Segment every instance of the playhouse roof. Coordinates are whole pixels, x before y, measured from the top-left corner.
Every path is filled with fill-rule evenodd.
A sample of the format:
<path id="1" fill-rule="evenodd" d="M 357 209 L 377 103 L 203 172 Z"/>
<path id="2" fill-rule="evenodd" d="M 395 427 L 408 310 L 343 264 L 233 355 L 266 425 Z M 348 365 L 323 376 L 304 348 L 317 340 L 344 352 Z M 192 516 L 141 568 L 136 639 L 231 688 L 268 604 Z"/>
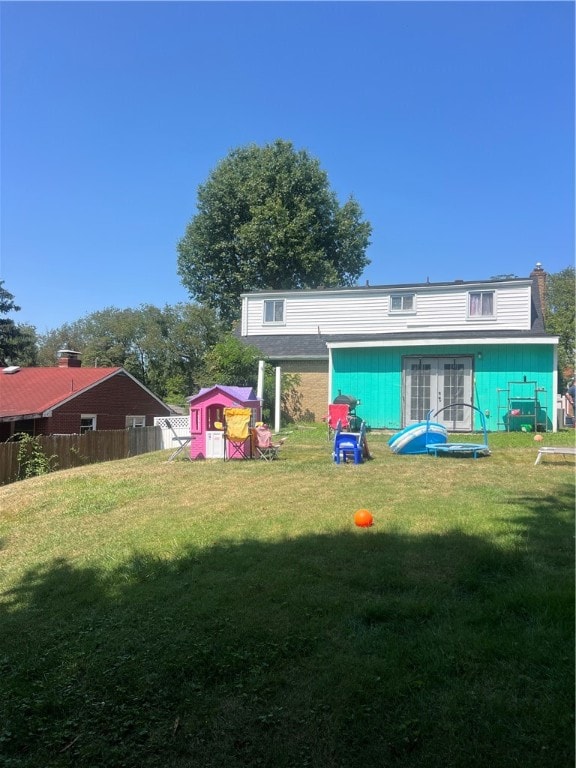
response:
<path id="1" fill-rule="evenodd" d="M 212 396 L 219 392 L 225 395 L 231 400 L 240 404 L 254 401 L 259 402 L 259 401 L 251 387 L 240 387 L 219 385 L 215 385 L 207 388 L 202 388 L 197 394 L 188 398 L 189 403 L 195 402 L 196 400 L 203 399 L 208 395 Z"/>

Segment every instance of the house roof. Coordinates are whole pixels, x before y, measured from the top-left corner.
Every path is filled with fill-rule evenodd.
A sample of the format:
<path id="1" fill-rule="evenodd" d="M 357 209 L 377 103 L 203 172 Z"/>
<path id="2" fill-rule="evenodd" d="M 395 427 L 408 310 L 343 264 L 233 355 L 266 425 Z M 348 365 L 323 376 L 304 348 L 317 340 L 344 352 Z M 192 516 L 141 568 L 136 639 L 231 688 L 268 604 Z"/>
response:
<path id="1" fill-rule="evenodd" d="M 291 334 L 289 335 L 263 335 L 244 336 L 240 339 L 244 344 L 255 347 L 271 360 L 286 359 L 298 360 L 303 359 L 307 360 L 314 359 L 328 359 L 328 350 L 326 346 L 326 338 L 316 334 L 309 334 L 299 335 Z"/>
<path id="2" fill-rule="evenodd" d="M 388 341 L 393 342 L 405 340 L 409 342 L 417 341 L 428 342 L 435 340 L 440 341 L 466 341 L 497 340 L 519 339 L 531 340 L 542 339 L 548 341 L 552 344 L 557 342 L 558 337 L 541 332 L 518 330 L 496 330 L 492 331 L 446 331 L 412 332 L 381 333 L 367 334 L 349 334 L 327 335 L 323 338 L 326 344 L 335 343 L 341 344 L 346 342 L 350 343 L 376 341 L 384 342 Z"/>
<path id="3" fill-rule="evenodd" d="M 463 287 L 480 286 L 485 286 L 504 283 L 530 283 L 531 277 L 505 276 L 479 280 L 465 280 L 457 279 L 452 281 L 408 283 L 394 284 L 377 284 L 373 285 L 368 283 L 358 286 L 341 286 L 293 289 L 263 289 L 242 293 L 240 297 L 254 296 L 312 294 L 365 292 L 370 291 L 413 290 L 447 288 L 458 290 Z"/>
<path id="4" fill-rule="evenodd" d="M 487 338 L 494 339 L 533 339 L 542 338 L 549 339 L 551 343 L 555 343 L 555 338 L 534 327 L 530 330 L 458 331 L 441 331 L 380 333 L 316 335 L 256 336 L 241 337 L 244 344 L 257 347 L 269 360 L 306 360 L 317 359 L 328 360 L 328 344 L 348 342 L 352 345 L 362 342 L 391 342 L 420 340 L 424 343 L 431 340 L 444 341 L 468 340 L 472 342 Z"/>
<path id="5" fill-rule="evenodd" d="M 121 367 L 94 368 L 74 367 L 32 367 L 19 369 L 15 372 L 7 373 L 0 370 L 0 420 L 8 420 L 17 418 L 37 418 L 49 415 L 47 412 L 82 394 L 96 385 L 120 373 L 128 376 L 160 403 L 164 405 L 157 397 Z"/>
<path id="6" fill-rule="evenodd" d="M 215 386 L 200 389 L 198 393 L 188 398 L 188 402 L 193 402 L 204 397 L 209 394 L 212 394 L 218 391 L 228 396 L 231 400 L 243 403 L 253 401 L 259 401 L 251 387 L 242 387 L 219 385 L 213 385 Z"/>

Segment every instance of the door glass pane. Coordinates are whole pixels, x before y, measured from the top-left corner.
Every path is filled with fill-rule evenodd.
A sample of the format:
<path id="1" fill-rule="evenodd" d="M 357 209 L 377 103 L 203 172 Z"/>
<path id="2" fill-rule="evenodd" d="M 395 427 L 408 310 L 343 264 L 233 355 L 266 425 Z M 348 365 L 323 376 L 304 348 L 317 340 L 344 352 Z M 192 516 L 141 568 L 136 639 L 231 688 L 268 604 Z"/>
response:
<path id="1" fill-rule="evenodd" d="M 410 421 L 420 421 L 426 419 L 427 415 L 430 410 L 431 394 L 431 364 L 427 363 L 412 363 L 410 367 L 411 380 L 410 393 Z"/>
<path id="2" fill-rule="evenodd" d="M 448 406 L 453 403 L 462 403 L 464 399 L 464 363 L 445 363 L 443 367 L 443 396 L 444 406 Z M 461 422 L 464 417 L 464 408 L 462 404 L 454 407 L 446 408 L 444 415 L 444 421 Z"/>

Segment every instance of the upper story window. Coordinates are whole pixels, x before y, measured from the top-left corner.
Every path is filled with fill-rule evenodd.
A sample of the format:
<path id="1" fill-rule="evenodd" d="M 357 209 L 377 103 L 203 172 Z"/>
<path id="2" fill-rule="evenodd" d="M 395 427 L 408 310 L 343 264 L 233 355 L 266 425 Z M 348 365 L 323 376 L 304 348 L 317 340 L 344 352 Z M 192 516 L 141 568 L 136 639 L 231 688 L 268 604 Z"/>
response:
<path id="1" fill-rule="evenodd" d="M 494 317 L 494 291 L 469 292 L 469 300 L 468 313 L 470 318 L 479 318 Z"/>
<path id="2" fill-rule="evenodd" d="M 415 295 L 406 293 L 407 294 L 392 294 L 390 297 L 390 312 L 415 312 Z"/>
<path id="3" fill-rule="evenodd" d="M 264 300 L 264 324 L 279 324 L 284 323 L 284 308 L 285 302 L 282 298 L 281 300 Z"/>

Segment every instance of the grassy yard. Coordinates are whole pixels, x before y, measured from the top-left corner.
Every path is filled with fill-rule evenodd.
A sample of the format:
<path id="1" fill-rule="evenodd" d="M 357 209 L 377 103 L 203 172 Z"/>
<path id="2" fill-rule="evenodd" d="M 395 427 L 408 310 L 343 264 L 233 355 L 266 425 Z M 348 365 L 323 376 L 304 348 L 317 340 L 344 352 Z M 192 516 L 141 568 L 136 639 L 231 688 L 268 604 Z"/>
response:
<path id="1" fill-rule="evenodd" d="M 233 768 L 252 765 L 273 768 L 497 767 L 566 768 L 573 765 L 574 618 L 574 466 L 571 457 L 550 456 L 535 468 L 536 444 L 528 434 L 491 435 L 492 456 L 480 460 L 391 455 L 384 434 L 368 436 L 374 459 L 362 465 L 334 465 L 324 428 L 294 428 L 277 462 L 166 462 L 166 452 L 65 471 L 0 488 L 0 765 L 4 768 L 86 767 Z M 366 530 L 353 526 L 353 512 L 363 506 L 373 513 L 376 525 Z M 573 434 L 544 435 L 544 444 L 571 444 Z"/>

